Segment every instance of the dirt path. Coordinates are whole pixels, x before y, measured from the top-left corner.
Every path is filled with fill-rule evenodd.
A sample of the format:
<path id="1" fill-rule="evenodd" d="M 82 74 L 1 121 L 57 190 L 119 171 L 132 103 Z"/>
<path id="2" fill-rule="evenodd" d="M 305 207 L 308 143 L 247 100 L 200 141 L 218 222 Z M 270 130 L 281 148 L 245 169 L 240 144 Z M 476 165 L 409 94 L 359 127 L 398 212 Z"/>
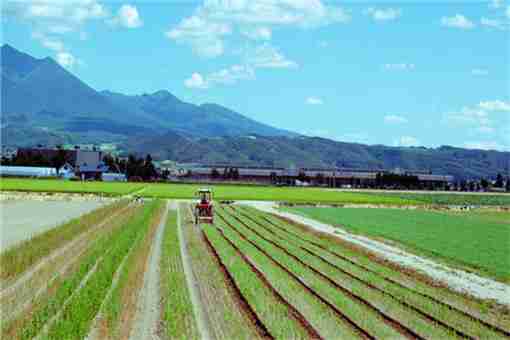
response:
<path id="1" fill-rule="evenodd" d="M 138 299 L 137 313 L 135 317 L 135 321 L 130 335 L 130 339 L 159 339 L 160 318 L 161 314 L 160 278 L 161 277 L 160 268 L 160 261 L 162 250 L 162 244 L 165 226 L 167 219 L 169 204 L 167 203 L 166 208 L 162 216 L 152 244 L 148 262 L 148 267 L 144 277 L 143 287 Z"/>
<path id="2" fill-rule="evenodd" d="M 275 209 L 271 202 L 249 202 L 250 205 L 260 210 L 278 215 L 308 226 L 322 232 L 334 235 L 347 241 L 363 247 L 388 260 L 398 264 L 418 271 L 426 274 L 433 279 L 447 285 L 455 291 L 468 294 L 481 299 L 490 299 L 505 305 L 510 306 L 510 286 L 499 282 L 457 269 L 453 269 L 447 266 L 425 258 L 411 254 L 403 250 L 363 236 L 352 234 L 342 229 L 308 218 L 288 212 L 283 212 Z"/>
<path id="3" fill-rule="evenodd" d="M 191 260 L 187 250 L 187 246 L 182 227 L 180 215 L 180 209 L 177 209 L 177 224 L 179 241 L 184 271 L 192 303 L 195 316 L 201 339 L 206 340 L 213 339 L 210 324 L 209 326 L 209 321 L 206 315 L 205 308 L 202 303 L 200 296 L 199 288 L 192 270 Z"/>

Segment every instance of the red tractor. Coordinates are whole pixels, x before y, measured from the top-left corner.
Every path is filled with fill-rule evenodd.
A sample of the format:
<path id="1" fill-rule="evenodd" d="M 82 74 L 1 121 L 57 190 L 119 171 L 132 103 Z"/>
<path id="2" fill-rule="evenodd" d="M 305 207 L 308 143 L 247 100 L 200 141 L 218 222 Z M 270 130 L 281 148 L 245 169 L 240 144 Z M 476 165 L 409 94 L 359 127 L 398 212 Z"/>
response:
<path id="1" fill-rule="evenodd" d="M 196 194 L 198 201 L 195 207 L 194 213 L 195 217 L 195 224 L 204 223 L 214 224 L 214 219 L 212 197 L 212 190 L 205 188 L 207 189 L 199 189 Z"/>

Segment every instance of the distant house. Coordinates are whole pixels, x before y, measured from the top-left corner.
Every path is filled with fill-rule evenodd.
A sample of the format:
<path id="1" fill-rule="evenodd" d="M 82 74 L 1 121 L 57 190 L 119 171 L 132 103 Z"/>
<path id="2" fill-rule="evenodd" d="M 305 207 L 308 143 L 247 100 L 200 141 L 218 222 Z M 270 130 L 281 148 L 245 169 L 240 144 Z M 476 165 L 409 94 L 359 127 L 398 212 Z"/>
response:
<path id="1" fill-rule="evenodd" d="M 30 158 L 39 157 L 46 160 L 51 161 L 57 157 L 63 152 L 66 163 L 66 165 L 75 175 L 83 180 L 90 179 L 100 179 L 103 173 L 108 172 L 109 170 L 102 160 L 104 155 L 103 152 L 95 150 L 82 150 L 78 148 L 73 150 L 65 150 L 42 148 L 21 148 L 17 150 L 17 158 Z"/>

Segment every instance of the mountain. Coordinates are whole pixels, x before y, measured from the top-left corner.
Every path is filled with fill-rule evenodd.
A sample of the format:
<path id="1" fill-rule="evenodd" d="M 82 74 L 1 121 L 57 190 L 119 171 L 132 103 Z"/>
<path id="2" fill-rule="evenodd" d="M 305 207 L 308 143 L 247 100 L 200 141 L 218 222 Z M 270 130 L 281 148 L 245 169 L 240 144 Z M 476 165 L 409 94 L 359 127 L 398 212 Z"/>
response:
<path id="1" fill-rule="evenodd" d="M 181 162 L 195 162 L 205 164 L 224 164 L 252 166 L 285 167 L 289 166 L 314 168 L 337 167 L 365 169 L 391 169 L 400 168 L 408 170 L 431 171 L 436 174 L 450 174 L 459 179 L 489 177 L 493 178 L 499 173 L 510 176 L 510 152 L 471 150 L 446 146 L 435 148 L 413 147 L 391 147 L 379 145 L 367 145 L 338 142 L 322 138 L 301 136 L 292 138 L 283 136 L 253 136 L 209 138 L 195 140 L 172 134 L 154 137 L 136 141 L 132 140 L 123 147 L 127 150 L 140 154 L 150 153 L 155 159 L 169 159 Z"/>
<path id="2" fill-rule="evenodd" d="M 199 106 L 181 101 L 169 92 L 164 90 L 137 96 L 129 96 L 109 91 L 98 92 L 61 66 L 51 58 L 37 59 L 8 45 L 2 45 L 1 52 L 2 101 L 2 128 L 11 139 L 2 138 L 2 143 L 16 146 L 32 144 L 31 133 L 40 136 L 42 131 L 64 136 L 75 143 L 92 141 L 96 143 L 107 142 L 121 142 L 134 135 L 161 134 L 172 131 L 195 137 L 233 136 L 254 133 L 262 135 L 296 135 L 290 132 L 277 129 L 250 119 L 238 113 L 215 104 L 206 104 Z M 23 130 L 23 134 L 12 130 Z"/>

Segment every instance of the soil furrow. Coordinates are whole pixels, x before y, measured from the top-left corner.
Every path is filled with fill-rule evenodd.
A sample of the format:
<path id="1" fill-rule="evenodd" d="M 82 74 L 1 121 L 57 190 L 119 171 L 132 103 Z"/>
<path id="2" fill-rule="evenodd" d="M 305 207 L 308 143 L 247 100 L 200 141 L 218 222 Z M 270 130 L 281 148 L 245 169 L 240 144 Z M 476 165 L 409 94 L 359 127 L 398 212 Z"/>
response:
<path id="1" fill-rule="evenodd" d="M 185 275 L 195 315 L 195 317 L 201 338 L 207 340 L 214 338 L 210 335 L 213 334 L 206 314 L 206 310 L 202 303 L 200 296 L 199 288 L 192 270 L 192 264 L 187 250 L 187 246 L 185 236 L 182 227 L 180 215 L 180 208 L 177 209 L 177 221 L 178 235 L 182 261 Z"/>
<path id="2" fill-rule="evenodd" d="M 353 328 L 362 338 L 369 339 L 374 339 L 376 338 L 367 332 L 362 328 L 353 320 L 347 316 L 333 304 L 326 300 L 316 292 L 307 284 L 300 278 L 293 273 L 287 268 L 278 262 L 269 254 L 258 245 L 250 241 L 231 224 L 220 215 L 218 214 L 222 220 L 244 240 L 254 246 L 254 247 L 268 258 L 277 266 L 284 271 L 291 277 L 298 282 L 304 287 L 307 292 L 315 297 L 330 308 L 335 312 L 337 316 Z"/>
<path id="3" fill-rule="evenodd" d="M 379 273 L 369 268 L 358 263 L 347 257 L 332 251 L 319 243 L 312 241 L 290 232 L 284 228 L 274 223 L 265 216 L 261 216 L 265 221 L 280 230 L 288 234 L 301 240 L 302 242 L 310 244 L 321 249 L 331 255 L 347 262 L 348 262 L 354 266 L 378 276 L 382 280 L 399 287 L 403 289 L 407 289 L 420 296 L 429 300 L 433 303 L 443 306 L 448 309 L 456 312 L 476 322 L 478 322 L 488 328 L 507 337 L 510 337 L 510 332 L 504 329 L 477 317 L 449 303 L 439 300 L 434 297 L 416 290 L 411 287 L 400 282 L 382 275 Z M 297 225 L 294 221 L 276 216 L 276 218 L 279 218 L 292 225 Z M 249 215 L 237 209 L 232 208 L 251 220 L 254 220 Z"/>
<path id="4" fill-rule="evenodd" d="M 391 294 L 355 276 L 307 249 L 296 244 L 296 246 L 318 259 L 346 275 L 350 278 L 361 283 L 371 289 L 379 292 L 393 299 L 401 305 L 414 311 L 433 324 L 438 324 L 456 334 L 457 336 L 465 338 L 472 338 L 472 337 L 434 317 L 421 311 L 421 310 L 410 304 L 397 298 Z M 341 286 L 324 274 L 307 264 L 278 244 L 264 237 L 235 216 L 230 215 L 260 237 L 277 247 L 300 263 L 313 271 L 336 287 L 344 291 L 359 302 L 370 306 L 375 310 L 382 314 L 382 312 L 378 308 L 362 298 L 355 295 Z M 392 323 L 396 327 L 404 327 L 403 331 L 407 333 L 406 335 L 411 337 L 422 338 L 412 330 L 400 324 L 400 322 L 388 316 L 385 316 L 388 322 Z M 251 220 L 266 231 L 271 231 L 264 226 L 256 221 Z M 287 239 L 281 239 L 285 242 L 293 242 Z"/>
<path id="5" fill-rule="evenodd" d="M 162 216 L 151 246 L 150 255 L 141 293 L 138 298 L 138 305 L 137 312 L 130 339 L 159 339 L 159 333 L 161 309 L 160 302 L 160 269 L 159 265 L 161 256 L 161 251 L 164 229 L 166 224 L 168 213 L 168 203 L 166 203 L 165 210 Z"/>

